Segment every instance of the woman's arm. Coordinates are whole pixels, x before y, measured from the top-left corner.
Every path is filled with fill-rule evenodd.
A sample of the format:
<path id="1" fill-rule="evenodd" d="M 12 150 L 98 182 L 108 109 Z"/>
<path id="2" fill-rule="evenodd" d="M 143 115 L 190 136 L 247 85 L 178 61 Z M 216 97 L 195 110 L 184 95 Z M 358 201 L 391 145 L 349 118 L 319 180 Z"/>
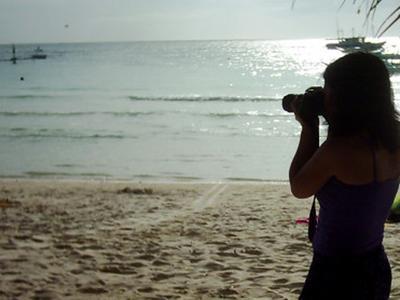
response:
<path id="1" fill-rule="evenodd" d="M 299 144 L 296 152 L 294 156 L 290 167 L 289 174 L 290 183 L 300 171 L 300 170 L 305 164 L 313 155 L 317 150 L 319 146 L 319 130 L 318 125 L 314 126 L 315 125 L 307 125 L 302 127 Z"/>
<path id="2" fill-rule="evenodd" d="M 296 118 L 302 126 L 302 130 L 298 147 L 291 164 L 289 172 L 289 177 L 291 189 L 294 196 L 300 198 L 306 198 L 314 195 L 333 174 L 332 161 L 333 161 L 332 156 L 331 143 L 326 142 L 319 148 L 319 120 L 317 116 L 309 120 L 305 120 L 298 114 L 298 110 L 294 107 Z"/>

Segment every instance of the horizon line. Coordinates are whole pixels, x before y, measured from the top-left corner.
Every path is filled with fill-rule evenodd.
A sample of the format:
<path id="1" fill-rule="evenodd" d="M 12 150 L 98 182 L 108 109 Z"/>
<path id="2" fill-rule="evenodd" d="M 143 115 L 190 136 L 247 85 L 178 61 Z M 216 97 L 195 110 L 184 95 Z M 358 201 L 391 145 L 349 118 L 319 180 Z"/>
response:
<path id="1" fill-rule="evenodd" d="M 308 37 L 306 38 L 285 38 L 281 39 L 263 38 L 223 38 L 219 39 L 215 38 L 209 39 L 167 39 L 145 40 L 112 40 L 84 41 L 72 41 L 36 42 L 29 41 L 27 42 L 0 42 L 0 46 L 9 45 L 33 45 L 42 44 L 40 45 L 49 44 L 85 44 L 108 43 L 133 43 L 137 42 L 139 43 L 150 42 L 148 43 L 157 42 L 188 42 L 227 41 L 284 41 L 307 40 L 318 40 L 322 39 L 329 40 L 336 40 L 340 38 L 336 37 Z M 368 38 L 378 39 L 382 39 L 382 37 L 364 36 Z M 385 38 L 396 38 L 396 36 L 386 36 Z"/>

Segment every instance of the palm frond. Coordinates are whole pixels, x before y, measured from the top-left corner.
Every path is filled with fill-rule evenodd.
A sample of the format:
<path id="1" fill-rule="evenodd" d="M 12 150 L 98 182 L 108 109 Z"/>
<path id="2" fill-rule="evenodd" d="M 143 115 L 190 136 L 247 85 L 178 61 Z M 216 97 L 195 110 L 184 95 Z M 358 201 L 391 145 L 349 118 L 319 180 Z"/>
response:
<path id="1" fill-rule="evenodd" d="M 396 13 L 397 12 L 400 10 L 400 6 L 398 7 L 388 15 L 384 21 L 383 21 L 378 30 L 380 30 L 390 18 L 392 18 Z"/>
<path id="2" fill-rule="evenodd" d="M 369 20 L 373 20 L 376 12 L 383 0 L 353 0 L 352 3 L 354 5 L 360 3 L 360 4 L 357 10 L 357 14 L 360 14 L 362 4 L 367 4 L 366 15 L 364 25 L 366 25 Z M 381 36 L 396 23 L 400 21 L 400 6 L 396 7 L 385 19 L 380 25 L 376 33 L 379 37 Z M 341 9 L 348 0 L 343 0 L 340 6 Z"/>
<path id="3" fill-rule="evenodd" d="M 374 15 L 378 6 L 382 1 L 383 0 L 373 0 L 372 3 L 371 2 L 369 9 L 368 7 L 366 18 L 369 18 L 371 15 L 372 12 L 372 19 Z"/>
<path id="4" fill-rule="evenodd" d="M 339 10 L 343 7 L 346 2 L 346 0 L 343 0 L 340 6 L 339 5 Z"/>
<path id="5" fill-rule="evenodd" d="M 381 36 L 389 29 L 398 21 L 400 20 L 400 6 L 398 6 L 382 23 L 378 29 L 377 34 L 378 32 L 378 36 Z M 399 12 L 395 18 L 386 26 L 381 32 L 382 27 L 387 23 L 390 18 L 394 16 L 397 12 Z"/>
<path id="6" fill-rule="evenodd" d="M 292 0 L 291 8 L 293 11 L 295 4 L 296 0 Z"/>

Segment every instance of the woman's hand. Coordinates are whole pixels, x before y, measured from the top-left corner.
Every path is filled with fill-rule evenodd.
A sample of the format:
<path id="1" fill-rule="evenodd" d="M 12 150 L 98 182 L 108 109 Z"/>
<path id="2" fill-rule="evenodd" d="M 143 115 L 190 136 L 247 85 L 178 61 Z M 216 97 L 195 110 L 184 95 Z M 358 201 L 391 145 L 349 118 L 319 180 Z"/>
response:
<path id="1" fill-rule="evenodd" d="M 291 104 L 296 120 L 300 123 L 303 128 L 308 127 L 314 128 L 319 126 L 319 119 L 317 115 L 313 116 L 309 115 L 310 116 L 307 116 L 307 112 L 302 111 L 301 109 L 302 101 L 302 97 L 296 96 L 295 97 Z"/>

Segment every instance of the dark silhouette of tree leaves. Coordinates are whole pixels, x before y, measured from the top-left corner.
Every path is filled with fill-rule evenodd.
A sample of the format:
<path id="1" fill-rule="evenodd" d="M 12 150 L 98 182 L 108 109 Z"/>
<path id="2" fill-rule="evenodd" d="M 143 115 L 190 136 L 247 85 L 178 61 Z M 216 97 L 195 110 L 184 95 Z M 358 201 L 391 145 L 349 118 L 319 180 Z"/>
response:
<path id="1" fill-rule="evenodd" d="M 375 13 L 380 7 L 380 5 L 384 0 L 351 0 L 353 5 L 358 5 L 357 14 L 360 14 L 362 10 L 361 8 L 365 5 L 366 9 L 366 22 L 374 19 Z M 393 10 L 381 23 L 376 33 L 378 37 L 382 36 L 388 30 L 396 23 L 400 20 L 400 6 L 396 6 Z M 343 0 L 339 7 L 341 9 L 348 0 Z M 291 8 L 293 9 L 297 0 L 292 0 Z"/>

